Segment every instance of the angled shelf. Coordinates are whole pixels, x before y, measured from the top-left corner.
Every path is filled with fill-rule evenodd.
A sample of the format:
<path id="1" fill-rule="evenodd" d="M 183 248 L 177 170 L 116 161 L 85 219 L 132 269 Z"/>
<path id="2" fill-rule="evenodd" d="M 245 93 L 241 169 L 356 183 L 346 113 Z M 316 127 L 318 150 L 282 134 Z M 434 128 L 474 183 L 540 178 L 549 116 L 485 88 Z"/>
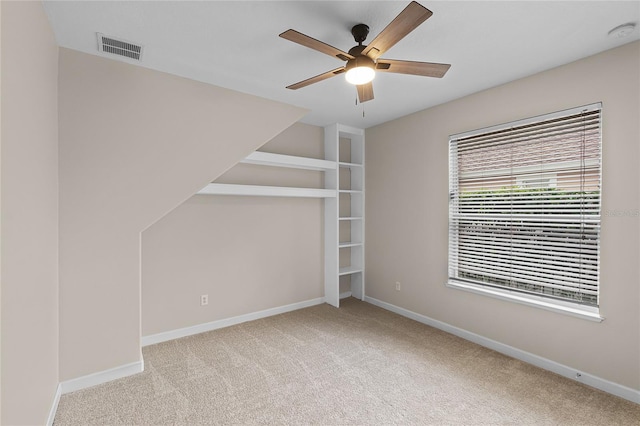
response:
<path id="1" fill-rule="evenodd" d="M 334 170 L 336 169 L 336 163 L 333 161 L 312 158 L 278 154 L 268 153 L 267 152 L 255 151 L 245 158 L 241 163 L 259 165 L 278 167 L 290 168 L 319 171 Z"/>
<path id="2" fill-rule="evenodd" d="M 255 196 L 299 197 L 318 198 L 336 198 L 336 190 L 309 188 L 283 187 L 252 185 L 224 184 L 218 183 L 211 183 L 196 193 L 202 195 L 232 195 Z"/>

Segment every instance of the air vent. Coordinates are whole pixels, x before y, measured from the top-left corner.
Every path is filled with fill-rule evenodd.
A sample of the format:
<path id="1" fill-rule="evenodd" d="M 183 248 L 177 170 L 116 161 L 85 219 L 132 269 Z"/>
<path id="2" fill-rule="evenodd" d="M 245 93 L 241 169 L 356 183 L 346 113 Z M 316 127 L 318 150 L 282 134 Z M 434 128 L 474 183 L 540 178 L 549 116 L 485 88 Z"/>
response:
<path id="1" fill-rule="evenodd" d="M 98 44 L 98 51 L 108 53 L 125 57 L 139 61 L 141 57 L 143 48 L 142 46 L 126 41 L 107 36 L 97 32 Z"/>

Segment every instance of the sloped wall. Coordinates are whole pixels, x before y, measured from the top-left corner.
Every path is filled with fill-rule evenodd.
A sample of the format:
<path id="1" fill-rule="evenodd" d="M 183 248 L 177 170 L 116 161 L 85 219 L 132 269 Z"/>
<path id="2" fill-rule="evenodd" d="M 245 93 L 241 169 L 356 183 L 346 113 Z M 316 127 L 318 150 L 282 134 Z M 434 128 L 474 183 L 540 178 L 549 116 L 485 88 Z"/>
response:
<path id="1" fill-rule="evenodd" d="M 142 244 L 142 335 L 146 336 L 324 297 L 323 215 L 325 202 L 321 199 L 298 198 L 195 195 L 143 232 Z M 222 183 L 307 187 L 322 188 L 323 172 L 243 164 L 238 164 L 215 181 Z M 324 157 L 324 133 L 321 127 L 296 123 L 263 146 L 261 151 L 317 158 Z M 201 294 L 209 294 L 209 305 L 200 307 Z"/>
<path id="2" fill-rule="evenodd" d="M 62 381 L 135 362 L 140 360 L 140 240 L 142 231 L 250 153 L 298 120 L 306 112 L 298 108 L 123 63 L 64 49 L 60 50 L 59 107 L 60 143 L 60 373 Z"/>
<path id="3" fill-rule="evenodd" d="M 0 278 L 2 287 L 1 328 L 2 349 L 1 358 L 2 415 L 0 421 L 2 425 L 45 424 L 56 393 L 58 382 L 58 132 L 57 97 L 58 47 L 40 2 L 2 2 L 1 35 L 2 76 L 1 157 L 1 223 L 2 247 L 0 259 L 2 266 Z"/>

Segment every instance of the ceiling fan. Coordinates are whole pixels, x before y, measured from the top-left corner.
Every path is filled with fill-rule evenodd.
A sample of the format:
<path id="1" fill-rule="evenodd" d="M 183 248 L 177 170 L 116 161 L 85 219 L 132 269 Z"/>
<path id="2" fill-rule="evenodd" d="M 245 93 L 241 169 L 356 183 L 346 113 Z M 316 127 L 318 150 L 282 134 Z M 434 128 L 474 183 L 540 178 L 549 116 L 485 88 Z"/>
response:
<path id="1" fill-rule="evenodd" d="M 357 86 L 358 98 L 361 103 L 374 99 L 372 81 L 377 71 L 442 78 L 451 66 L 449 64 L 384 59 L 379 57 L 433 14 L 430 10 L 413 0 L 368 46 L 361 43 L 366 40 L 370 28 L 364 24 L 358 24 L 353 27 L 351 32 L 358 45 L 350 49 L 348 53 L 292 29 L 288 30 L 278 35 L 283 38 L 347 62 L 344 66 L 335 69 L 287 86 L 288 89 L 295 90 L 324 80 L 346 72 L 346 81 Z"/>

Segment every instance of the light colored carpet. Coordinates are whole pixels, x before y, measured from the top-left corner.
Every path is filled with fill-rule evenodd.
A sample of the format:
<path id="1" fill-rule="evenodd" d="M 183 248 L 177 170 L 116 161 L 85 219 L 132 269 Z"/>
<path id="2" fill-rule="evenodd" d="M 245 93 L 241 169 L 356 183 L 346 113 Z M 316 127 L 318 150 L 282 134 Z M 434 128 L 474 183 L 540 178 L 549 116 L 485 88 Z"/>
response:
<path id="1" fill-rule="evenodd" d="M 55 420 L 56 425 L 256 424 L 377 425 L 405 424 L 426 425 L 498 425 L 509 424 L 550 425 L 640 425 L 640 406 L 527 364 L 355 299 L 346 299 L 340 309 L 322 305 L 143 348 L 145 371 L 141 374 L 62 396 Z"/>

